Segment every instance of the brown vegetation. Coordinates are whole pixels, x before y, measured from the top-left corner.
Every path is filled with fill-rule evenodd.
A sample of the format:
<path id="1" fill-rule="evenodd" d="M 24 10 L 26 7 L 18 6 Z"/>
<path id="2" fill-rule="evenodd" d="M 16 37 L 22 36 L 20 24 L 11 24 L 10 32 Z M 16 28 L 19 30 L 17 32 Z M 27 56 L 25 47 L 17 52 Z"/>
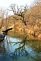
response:
<path id="1" fill-rule="evenodd" d="M 8 32 L 8 35 L 14 37 L 19 37 L 24 39 L 26 36 L 28 41 L 29 39 L 30 41 L 30 45 L 35 48 L 39 50 L 40 49 L 41 49 L 41 4 L 37 4 L 39 5 L 36 5 L 31 8 L 26 10 L 26 11 L 20 13 L 22 14 L 18 13 L 16 14 L 15 12 L 15 15 L 11 16 L 10 15 L 7 19 L 7 23 L 6 20 L 6 19 L 3 21 L 2 28 L 1 25 L 2 22 L 0 20 L 0 33 L 7 28 L 12 28 L 10 27 L 14 28 Z M 23 15 L 23 16 L 22 17 L 22 15 Z M 34 41 L 35 41 L 35 42 L 34 43 Z M 41 50 L 40 50 L 40 51 L 41 51 Z"/>
<path id="2" fill-rule="evenodd" d="M 32 7 L 31 9 L 26 10 L 26 12 L 24 11 L 24 21 L 23 21 L 23 18 L 21 17 L 21 15 L 14 15 L 14 16 L 10 16 L 7 18 L 7 22 L 6 22 L 6 19 L 4 20 L 3 24 L 2 24 L 2 21 L 0 21 L 0 27 L 1 27 L 1 24 L 2 24 L 2 28 L 1 29 L 4 30 L 6 28 L 6 25 L 8 29 L 9 27 L 13 27 L 13 29 L 11 31 L 8 32 L 8 35 L 10 34 L 10 36 L 12 35 L 13 37 L 15 34 L 16 36 L 21 37 L 22 36 L 22 37 L 25 37 L 26 36 L 32 39 L 38 39 L 41 40 L 41 4 L 40 5 L 38 4 L 38 5 Z M 25 24 L 26 23 L 26 25 Z M 24 35 L 26 35 L 24 36 Z M 25 23 L 24 23 L 25 22 Z"/>

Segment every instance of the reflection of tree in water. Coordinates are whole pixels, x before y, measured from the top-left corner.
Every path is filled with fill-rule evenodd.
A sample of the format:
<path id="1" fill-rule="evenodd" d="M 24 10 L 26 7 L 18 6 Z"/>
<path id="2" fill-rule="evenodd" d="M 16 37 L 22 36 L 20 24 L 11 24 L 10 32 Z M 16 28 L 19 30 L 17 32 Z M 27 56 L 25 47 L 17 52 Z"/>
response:
<path id="1" fill-rule="evenodd" d="M 19 44 L 19 47 L 15 49 L 14 54 L 15 55 L 19 56 L 23 56 L 26 55 L 24 56 L 28 55 L 28 53 L 25 48 L 26 40 L 25 38 L 22 42 L 14 42 L 15 44 L 13 45 Z"/>
<path id="2" fill-rule="evenodd" d="M 28 55 L 28 54 L 24 47 L 22 45 L 20 49 L 20 47 L 18 48 L 14 51 L 14 55 L 22 56 L 26 55 L 24 56 Z"/>

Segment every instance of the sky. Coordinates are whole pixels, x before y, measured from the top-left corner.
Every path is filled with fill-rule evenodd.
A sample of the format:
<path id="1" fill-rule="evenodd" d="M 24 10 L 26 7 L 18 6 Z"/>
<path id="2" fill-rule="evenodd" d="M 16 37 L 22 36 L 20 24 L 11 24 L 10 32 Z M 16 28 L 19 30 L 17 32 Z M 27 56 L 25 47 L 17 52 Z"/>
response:
<path id="1" fill-rule="evenodd" d="M 5 8 L 5 9 L 9 7 L 11 3 L 12 4 L 17 4 L 18 6 L 22 5 L 26 5 L 26 3 L 29 7 L 30 6 L 33 4 L 34 0 L 0 0 L 0 8 Z"/>
<path id="2" fill-rule="evenodd" d="M 33 2 L 34 4 L 35 0 L 0 0 L 0 11 L 2 9 L 6 11 L 8 9 L 8 7 L 9 9 L 11 4 L 15 4 L 19 6 L 20 7 L 21 6 L 25 6 L 26 4 L 29 8 L 32 4 L 33 6 Z M 8 11 L 8 15 L 13 15 L 13 12 L 12 11 Z"/>

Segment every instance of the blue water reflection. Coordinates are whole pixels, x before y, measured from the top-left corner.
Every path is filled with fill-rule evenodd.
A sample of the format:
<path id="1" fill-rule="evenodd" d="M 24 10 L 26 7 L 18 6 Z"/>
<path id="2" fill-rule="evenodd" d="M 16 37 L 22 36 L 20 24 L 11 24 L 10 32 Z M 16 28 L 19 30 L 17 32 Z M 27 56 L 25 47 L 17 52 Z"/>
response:
<path id="1" fill-rule="evenodd" d="M 11 43 L 10 44 L 8 43 L 12 41 L 12 42 L 16 41 L 15 42 L 20 40 L 21 41 L 23 40 L 16 38 L 11 38 L 8 36 L 6 36 L 4 40 L 4 44 L 6 49 L 6 52 L 2 54 L 0 54 L 0 61 L 41 61 L 41 52 L 39 53 L 38 53 L 32 49 L 28 44 L 27 48 L 25 45 L 25 50 L 22 51 L 22 50 L 19 52 L 15 50 L 18 46 L 19 48 L 19 44 L 15 46 Z M 6 40 L 6 38 L 7 38 L 7 39 Z M 20 53 L 20 54 L 19 55 L 19 53 Z"/>

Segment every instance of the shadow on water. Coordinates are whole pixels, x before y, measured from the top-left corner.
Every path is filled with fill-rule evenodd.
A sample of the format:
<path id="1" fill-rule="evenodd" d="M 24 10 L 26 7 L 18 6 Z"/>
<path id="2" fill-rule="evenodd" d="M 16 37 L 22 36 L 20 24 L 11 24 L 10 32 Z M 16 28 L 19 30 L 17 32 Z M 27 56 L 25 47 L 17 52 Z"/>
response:
<path id="1" fill-rule="evenodd" d="M 41 51 L 38 55 L 36 51 L 32 51 L 34 50 L 30 47 L 26 47 L 26 49 L 20 50 L 17 51 L 16 48 L 20 46 L 18 45 L 14 46 L 14 45 L 10 43 L 9 45 L 9 42 L 13 41 L 11 42 L 18 41 L 19 41 L 19 39 L 13 38 L 9 38 L 11 37 L 6 36 L 4 40 L 4 44 L 6 51 L 2 54 L 0 54 L 0 61 L 41 61 Z M 21 41 L 22 40 L 20 40 L 20 41 Z"/>

